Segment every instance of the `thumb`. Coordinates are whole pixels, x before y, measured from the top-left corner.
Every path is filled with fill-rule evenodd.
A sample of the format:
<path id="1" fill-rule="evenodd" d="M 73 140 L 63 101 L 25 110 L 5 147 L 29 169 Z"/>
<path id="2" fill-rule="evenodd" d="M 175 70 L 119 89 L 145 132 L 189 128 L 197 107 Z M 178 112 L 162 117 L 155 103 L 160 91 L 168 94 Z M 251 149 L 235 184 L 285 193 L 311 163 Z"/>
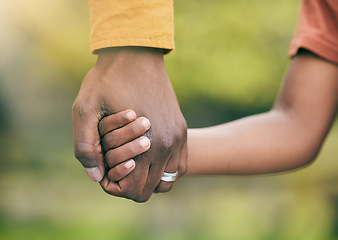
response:
<path id="1" fill-rule="evenodd" d="M 84 167 L 90 179 L 96 182 L 101 181 L 104 175 L 105 167 L 104 168 L 103 156 L 100 142 L 100 138 L 98 128 L 99 119 L 95 113 L 84 113 L 79 111 L 77 107 L 73 107 L 73 123 L 74 145 L 74 152 L 75 156 L 81 163 Z"/>

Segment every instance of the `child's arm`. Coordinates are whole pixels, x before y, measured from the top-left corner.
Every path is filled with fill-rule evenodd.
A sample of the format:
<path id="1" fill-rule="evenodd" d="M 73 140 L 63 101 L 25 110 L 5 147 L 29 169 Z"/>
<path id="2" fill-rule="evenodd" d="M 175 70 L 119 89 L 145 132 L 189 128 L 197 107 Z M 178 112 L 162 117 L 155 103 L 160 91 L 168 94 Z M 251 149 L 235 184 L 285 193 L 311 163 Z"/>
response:
<path id="1" fill-rule="evenodd" d="M 291 170 L 309 164 L 317 155 L 335 116 L 338 98 L 338 66 L 322 59 L 311 53 L 304 51 L 292 59 L 283 87 L 275 105 L 271 111 L 266 113 L 248 117 L 232 122 L 208 128 L 196 129 L 190 129 L 188 133 L 188 161 L 187 174 L 194 175 L 216 174 L 227 175 L 246 175 L 271 173 Z"/>

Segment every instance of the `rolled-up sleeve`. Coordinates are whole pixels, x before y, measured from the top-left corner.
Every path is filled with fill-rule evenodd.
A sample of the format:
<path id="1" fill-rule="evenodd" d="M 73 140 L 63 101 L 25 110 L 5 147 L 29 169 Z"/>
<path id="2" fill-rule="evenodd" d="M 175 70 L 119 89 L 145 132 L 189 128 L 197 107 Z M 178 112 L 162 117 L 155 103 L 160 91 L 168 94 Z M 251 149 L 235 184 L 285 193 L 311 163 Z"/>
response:
<path id="1" fill-rule="evenodd" d="M 95 53 L 98 49 L 110 47 L 133 46 L 138 46 L 158 48 L 170 50 L 174 49 L 174 37 L 173 14 L 173 0 L 89 0 L 91 28 L 90 44 L 91 52 Z"/>

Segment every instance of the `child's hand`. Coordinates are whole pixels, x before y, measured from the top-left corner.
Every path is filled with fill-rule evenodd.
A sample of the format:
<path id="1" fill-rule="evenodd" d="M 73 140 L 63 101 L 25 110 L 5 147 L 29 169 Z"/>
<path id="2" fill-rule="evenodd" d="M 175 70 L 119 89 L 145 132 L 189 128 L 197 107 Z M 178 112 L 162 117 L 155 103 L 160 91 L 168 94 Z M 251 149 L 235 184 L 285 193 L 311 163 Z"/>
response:
<path id="1" fill-rule="evenodd" d="M 99 130 L 101 138 L 101 142 L 104 155 L 105 162 L 109 169 L 108 176 L 111 181 L 119 181 L 130 173 L 135 167 L 134 157 L 146 151 L 150 148 L 150 142 L 148 138 L 141 135 L 147 131 L 150 127 L 150 123 L 148 119 L 144 117 L 136 118 L 135 112 L 131 110 L 127 110 L 106 117 L 101 120 L 99 124 Z"/>

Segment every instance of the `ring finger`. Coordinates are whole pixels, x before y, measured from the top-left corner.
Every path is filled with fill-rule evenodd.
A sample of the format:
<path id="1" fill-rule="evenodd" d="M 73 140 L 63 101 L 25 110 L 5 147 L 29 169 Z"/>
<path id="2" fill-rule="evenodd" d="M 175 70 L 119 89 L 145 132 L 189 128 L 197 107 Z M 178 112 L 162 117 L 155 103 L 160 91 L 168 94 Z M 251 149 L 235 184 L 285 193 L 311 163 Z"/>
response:
<path id="1" fill-rule="evenodd" d="M 160 183 L 158 185 L 155 190 L 155 193 L 162 193 L 170 191 L 174 183 L 176 178 L 177 172 L 179 161 L 179 151 L 176 151 L 168 161 L 164 171 L 164 175 L 161 179 Z"/>

